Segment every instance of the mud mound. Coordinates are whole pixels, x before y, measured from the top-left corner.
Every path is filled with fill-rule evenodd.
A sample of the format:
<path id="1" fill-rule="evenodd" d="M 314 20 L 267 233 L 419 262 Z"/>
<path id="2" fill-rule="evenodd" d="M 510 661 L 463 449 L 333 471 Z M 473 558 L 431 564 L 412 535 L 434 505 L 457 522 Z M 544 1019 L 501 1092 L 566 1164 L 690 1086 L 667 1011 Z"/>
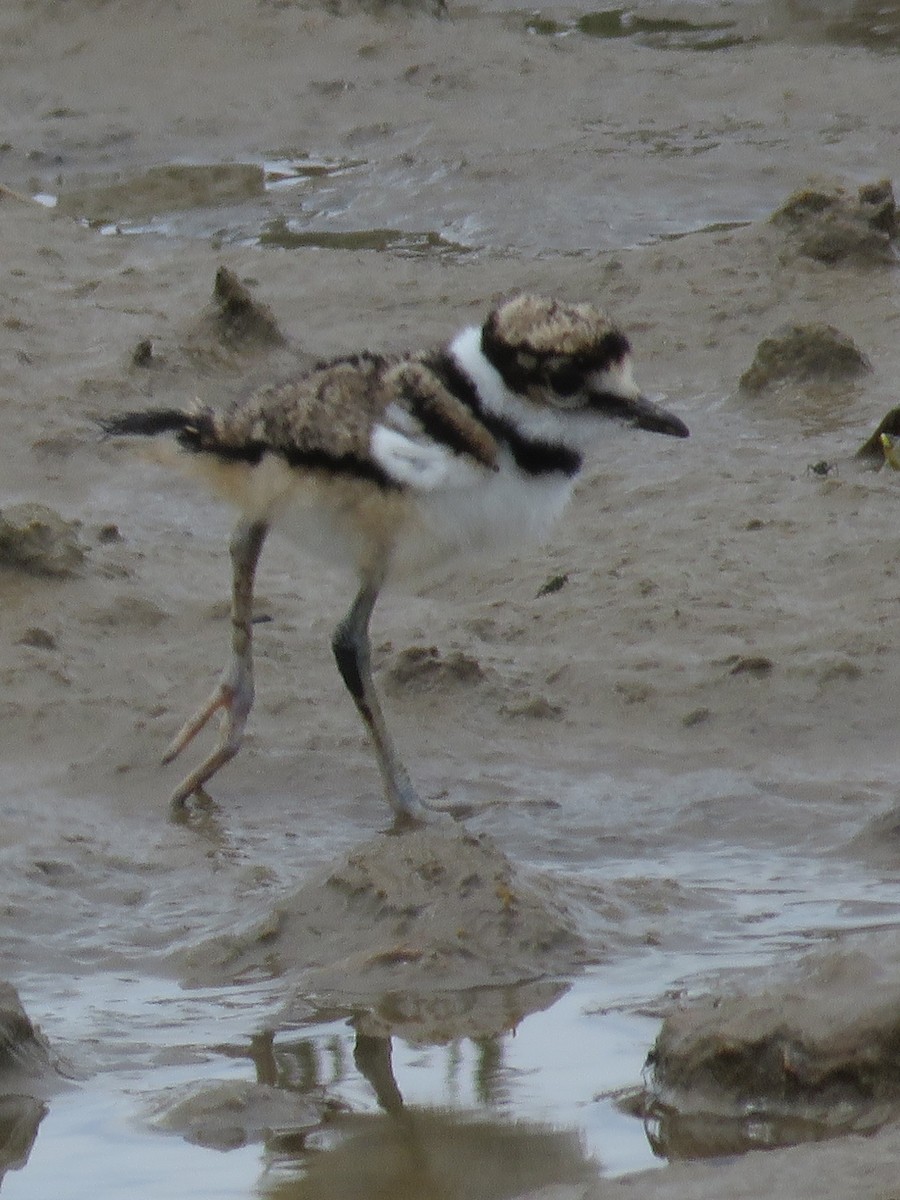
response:
<path id="1" fill-rule="evenodd" d="M 866 461 L 870 466 L 881 468 L 885 463 L 885 452 L 882 434 L 894 440 L 900 433 L 900 407 L 894 407 L 883 417 L 874 431 L 858 449 L 856 457 Z"/>
<path id="2" fill-rule="evenodd" d="M 839 382 L 854 378 L 871 370 L 869 360 L 848 336 L 828 324 L 785 325 L 759 343 L 753 363 L 740 378 L 740 388 L 747 393 L 759 393 L 786 382 Z"/>
<path id="3" fill-rule="evenodd" d="M 248 282 L 224 265 L 217 268 L 209 302 L 184 331 L 181 347 L 170 347 L 168 352 L 157 358 L 151 339 L 143 338 L 132 354 L 132 364 L 140 366 L 160 365 L 164 360 L 174 365 L 184 353 L 192 367 L 230 374 L 258 360 L 267 364 L 266 370 L 274 376 L 280 374 L 281 366 L 276 352 L 287 350 L 288 341 L 270 307 L 255 297 Z M 150 340 L 149 358 L 145 343 Z M 247 379 L 244 384 L 251 385 L 253 379 Z"/>
<path id="4" fill-rule="evenodd" d="M 77 523 L 67 521 L 51 508 L 41 503 L 25 503 L 11 506 L 0 512 L 0 566 L 13 567 L 35 575 L 66 577 L 75 574 L 83 562 L 86 553 L 79 537 Z"/>
<path id="5" fill-rule="evenodd" d="M 772 222 L 786 231 L 799 254 L 829 265 L 848 264 L 865 266 L 897 262 L 894 248 L 900 227 L 891 181 L 884 180 L 862 186 L 854 198 L 838 187 L 826 189 L 807 188 L 794 193 L 772 216 Z"/>
<path id="6" fill-rule="evenodd" d="M 223 265 L 216 273 L 213 292 L 213 308 L 209 317 L 210 322 L 216 325 L 223 340 L 232 345 L 237 345 L 258 343 L 263 346 L 281 346 L 285 339 L 271 310 L 253 297 L 248 287 L 231 271 Z"/>
<path id="7" fill-rule="evenodd" d="M 11 1075 L 21 1073 L 39 1075 L 50 1069 L 49 1049 L 46 1040 L 29 1019 L 14 988 L 8 983 L 0 982 L 0 1091 L 4 1090 L 4 1082 Z"/>
<path id="8" fill-rule="evenodd" d="M 190 984 L 217 984 L 264 976 L 290 976 L 294 992 L 320 1003 L 367 1009 L 372 1014 L 368 1032 L 429 1027 L 432 1039 L 509 1028 L 527 1011 L 550 1004 L 559 992 L 558 978 L 577 971 L 585 955 L 571 915 L 549 880 L 515 867 L 485 836 L 470 836 L 462 827 L 452 826 L 373 838 L 326 868 L 253 922 L 221 934 L 190 950 L 179 959 L 181 973 Z M 503 997 L 502 988 L 530 984 L 529 996 Z"/>
<path id="9" fill-rule="evenodd" d="M 849 852 L 860 857 L 872 865 L 884 869 L 895 870 L 900 862 L 900 805 L 896 805 L 867 822 L 860 831 L 851 838 L 846 847 Z"/>
<path id="10" fill-rule="evenodd" d="M 900 1115 L 900 953 L 894 935 L 871 935 L 852 948 L 821 951 L 802 960 L 790 974 L 744 994 L 710 995 L 667 1018 L 648 1061 L 653 1070 L 654 1096 L 663 1106 L 687 1114 L 705 1111 L 720 1117 L 793 1119 L 818 1126 L 818 1137 L 827 1132 L 871 1130 Z"/>
<path id="11" fill-rule="evenodd" d="M 7 1170 L 20 1169 L 27 1161 L 41 1122 L 48 1109 L 42 1098 L 58 1084 L 47 1041 L 28 1017 L 15 990 L 10 984 L 0 981 L 0 1184 Z"/>

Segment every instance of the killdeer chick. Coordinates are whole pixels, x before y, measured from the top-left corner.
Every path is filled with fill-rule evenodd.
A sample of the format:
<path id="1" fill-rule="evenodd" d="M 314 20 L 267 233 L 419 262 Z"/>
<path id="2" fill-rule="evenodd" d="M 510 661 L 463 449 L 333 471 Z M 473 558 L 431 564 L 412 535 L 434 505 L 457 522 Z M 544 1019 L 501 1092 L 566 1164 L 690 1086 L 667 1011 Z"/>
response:
<path id="1" fill-rule="evenodd" d="M 241 510 L 230 544 L 233 573 L 231 655 L 214 692 L 176 736 L 162 761 L 172 761 L 218 711 L 222 720 L 216 749 L 175 789 L 171 803 L 180 807 L 237 753 L 254 696 L 252 653 L 252 596 L 258 560 L 270 528 L 278 528 L 315 551 L 351 566 L 358 582 L 354 600 L 333 634 L 336 663 L 373 743 L 388 802 L 399 823 L 420 822 L 427 814 L 388 732 L 370 668 L 369 621 L 380 590 L 388 578 L 491 547 L 505 548 L 520 535 L 540 536 L 567 504 L 587 453 L 618 423 L 680 438 L 689 435 L 684 422 L 643 397 L 633 380 L 628 339 L 594 307 L 522 294 L 494 308 L 482 326 L 465 327 L 443 350 L 392 357 L 367 353 L 335 359 L 291 380 L 259 389 L 221 414 L 205 407 L 128 412 L 103 422 L 106 435 L 174 435 L 187 463 Z"/>

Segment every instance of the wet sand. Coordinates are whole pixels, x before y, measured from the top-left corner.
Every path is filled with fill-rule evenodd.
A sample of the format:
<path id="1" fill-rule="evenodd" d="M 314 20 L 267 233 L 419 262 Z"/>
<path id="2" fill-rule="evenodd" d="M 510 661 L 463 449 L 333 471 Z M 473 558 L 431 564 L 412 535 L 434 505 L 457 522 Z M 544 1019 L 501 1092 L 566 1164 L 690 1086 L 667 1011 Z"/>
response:
<path id="1" fill-rule="evenodd" d="M 773 1083 L 711 1095 L 690 1026 L 706 1030 L 707 996 L 727 997 L 728 1037 L 758 1030 L 760 1009 L 810 1055 L 825 1012 L 856 1036 L 853 954 L 888 998 L 900 978 L 895 957 L 870 939 L 894 937 L 897 919 L 897 473 L 870 470 L 854 451 L 899 398 L 898 269 L 851 238 L 846 255 L 809 257 L 809 228 L 765 219 L 815 173 L 837 178 L 850 213 L 861 183 L 898 175 L 896 43 L 870 38 L 863 5 L 840 40 L 796 5 L 781 23 L 770 6 L 656 6 L 689 31 L 597 38 L 554 9 L 560 29 L 529 27 L 527 14 L 325 11 L 293 5 L 160 4 L 146 21 L 132 4 L 12 4 L 3 6 L 0 61 L 8 117 L 0 173 L 5 264 L 0 347 L 1 515 L 21 531 L 52 509 L 54 555 L 12 533 L 0 569 L 0 669 L 3 675 L 0 846 L 6 879 L 0 969 L 57 1055 L 60 1088 L 14 1081 L 4 1189 L 28 1197 L 51 1179 L 54 1109 L 127 1095 L 131 1127 L 174 1129 L 192 1145 L 236 1145 L 244 1195 L 354 1194 L 363 1162 L 398 1180 L 403 1146 L 428 1149 L 444 1183 L 482 1134 L 434 1098 L 410 1111 L 405 1136 L 390 1124 L 396 1080 L 427 1047 L 471 1037 L 483 1048 L 543 1017 L 573 979 L 583 1021 L 615 1014 L 645 1030 L 647 1053 L 667 1012 L 698 1074 L 670 1072 L 654 1095 L 642 1095 L 639 1063 L 614 1096 L 641 1110 L 659 1151 L 676 1160 L 778 1142 L 803 1119 L 818 1141 L 605 1179 L 602 1147 L 590 1163 L 559 1113 L 484 1135 L 483 1161 L 507 1163 L 486 1195 L 723 1197 L 885 1196 L 900 1170 L 895 1098 L 879 1075 L 876 1109 L 842 1093 L 840 1129 Z M 213 788 L 214 807 L 173 823 L 165 802 L 181 771 L 157 762 L 183 717 L 205 696 L 226 654 L 229 513 L 145 452 L 97 441 L 94 418 L 143 403 L 222 402 L 239 388 L 341 350 L 438 344 L 500 296 L 523 288 L 603 303 L 633 338 L 638 378 L 692 427 L 689 442 L 616 435 L 550 543 L 383 599 L 373 624 L 379 680 L 401 748 L 426 799 L 466 815 L 399 863 L 379 858 L 387 816 L 370 752 L 333 666 L 328 640 L 351 583 L 273 539 L 260 571 L 257 701 L 246 746 Z M 225 208 L 188 205 L 154 229 L 146 172 L 172 162 L 287 162 L 317 165 L 289 191 L 248 170 L 226 173 Z M 740 387 L 761 342 L 785 326 L 832 325 L 864 354 L 868 368 Z M 336 1103 L 326 1084 L 305 1092 L 278 1045 L 312 1020 L 328 1034 L 350 1013 L 361 1084 L 339 1093 L 343 1138 L 325 1134 Z M 234 335 L 211 298 L 223 264 L 269 309 L 285 341 Z M 586 1110 L 612 1090 L 586 1057 L 576 1081 Z M 330 1154 L 291 1160 L 288 1131 L 314 1130 Z M 687 43 L 721 17 L 732 41 L 706 53 Z M 417 882 L 418 925 L 402 912 L 406 870 Z M 258 1141 L 285 1171 L 259 1184 Z M 211 1060 L 242 1095 L 208 1093 Z M 468 893 L 454 872 L 463 851 L 479 857 Z M 865 1010 L 873 1046 L 890 1044 L 890 1029 Z M 772 1134 L 735 1119 L 736 1096 Z M 814 987 L 820 1008 L 785 1001 Z M 26 199 L 36 193 L 61 197 L 56 211 Z"/>

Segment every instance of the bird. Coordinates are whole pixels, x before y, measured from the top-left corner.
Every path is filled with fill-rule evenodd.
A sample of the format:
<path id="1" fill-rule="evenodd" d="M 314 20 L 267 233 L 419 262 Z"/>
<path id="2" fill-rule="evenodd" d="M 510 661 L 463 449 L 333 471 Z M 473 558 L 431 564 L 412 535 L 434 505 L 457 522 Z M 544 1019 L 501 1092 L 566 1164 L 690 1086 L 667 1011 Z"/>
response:
<path id="1" fill-rule="evenodd" d="M 253 701 L 253 591 L 258 562 L 269 532 L 276 528 L 311 551 L 351 567 L 356 591 L 331 640 L 336 666 L 368 733 L 395 826 L 419 826 L 437 815 L 420 797 L 390 735 L 372 673 L 369 625 L 384 584 L 472 554 L 506 552 L 518 539 L 543 537 L 566 506 L 587 460 L 617 425 L 679 438 L 690 435 L 684 421 L 641 393 L 634 379 L 630 339 L 593 304 L 519 292 L 496 303 L 482 323 L 465 326 L 440 348 L 398 353 L 361 352 L 343 355 L 251 391 L 220 410 L 201 404 L 127 411 L 100 420 L 105 438 L 174 436 L 179 459 L 239 511 L 230 541 L 232 578 L 230 655 L 210 696 L 180 728 L 162 762 L 172 762 L 217 713 L 221 718 L 214 749 L 173 791 L 171 805 L 182 809 L 239 750 Z"/>

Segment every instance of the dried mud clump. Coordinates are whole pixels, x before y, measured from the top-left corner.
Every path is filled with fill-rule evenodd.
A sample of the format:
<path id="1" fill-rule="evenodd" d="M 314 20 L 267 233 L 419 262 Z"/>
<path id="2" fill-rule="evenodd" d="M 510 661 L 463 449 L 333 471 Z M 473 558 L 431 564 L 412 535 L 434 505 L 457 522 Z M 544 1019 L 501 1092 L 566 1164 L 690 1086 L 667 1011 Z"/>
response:
<path id="1" fill-rule="evenodd" d="M 35 575 L 62 578 L 75 574 L 84 562 L 85 550 L 78 535 L 78 523 L 67 521 L 51 508 L 39 503 L 30 502 L 11 506 L 0 512 L 0 567 L 12 567 Z"/>
<path id="2" fill-rule="evenodd" d="M 444 657 L 436 647 L 413 646 L 401 651 L 387 673 L 392 685 L 403 689 L 416 688 L 424 691 L 435 687 L 444 688 L 455 684 L 466 685 L 478 684 L 485 679 L 487 673 L 476 658 L 457 650 Z"/>
<path id="3" fill-rule="evenodd" d="M 849 336 L 828 324 L 784 325 L 760 343 L 753 362 L 740 378 L 740 388 L 746 393 L 759 393 L 786 382 L 809 383 L 846 382 L 871 370 L 871 363 Z"/>
<path id="4" fill-rule="evenodd" d="M 798 253 L 825 264 L 878 265 L 897 261 L 895 249 L 900 227 L 892 184 L 888 179 L 861 186 L 855 198 L 837 187 L 829 190 L 808 188 L 796 192 L 772 215 L 772 222 L 786 231 Z"/>
<path id="5" fill-rule="evenodd" d="M 6 1076 L 11 1072 L 32 1071 L 39 1073 L 50 1066 L 48 1046 L 43 1036 L 27 1016 L 15 989 L 8 983 L 0 982 L 0 1091 L 4 1090 L 2 1085 Z"/>
<path id="6" fill-rule="evenodd" d="M 874 934 L 856 949 L 821 952 L 803 959 L 788 977 L 744 994 L 710 995 L 667 1017 L 648 1061 L 653 1077 L 653 1092 L 664 1105 L 685 1112 L 707 1111 L 722 1116 L 738 1117 L 750 1113 L 800 1117 L 830 1128 L 869 1130 L 900 1114 L 900 956 L 889 940 Z"/>
<path id="7" fill-rule="evenodd" d="M 243 283 L 227 267 L 220 267 L 216 274 L 213 292 L 213 312 L 212 319 L 224 341 L 233 346 L 258 344 L 264 346 L 280 346 L 286 341 L 271 310 L 253 297 L 248 287 Z"/>
<path id="8" fill-rule="evenodd" d="M 14 987 L 0 980 L 0 1187 L 6 1171 L 22 1169 L 27 1162 L 41 1122 L 47 1111 L 43 1097 L 55 1090 L 59 1078 L 46 1039 L 28 1017 Z"/>

